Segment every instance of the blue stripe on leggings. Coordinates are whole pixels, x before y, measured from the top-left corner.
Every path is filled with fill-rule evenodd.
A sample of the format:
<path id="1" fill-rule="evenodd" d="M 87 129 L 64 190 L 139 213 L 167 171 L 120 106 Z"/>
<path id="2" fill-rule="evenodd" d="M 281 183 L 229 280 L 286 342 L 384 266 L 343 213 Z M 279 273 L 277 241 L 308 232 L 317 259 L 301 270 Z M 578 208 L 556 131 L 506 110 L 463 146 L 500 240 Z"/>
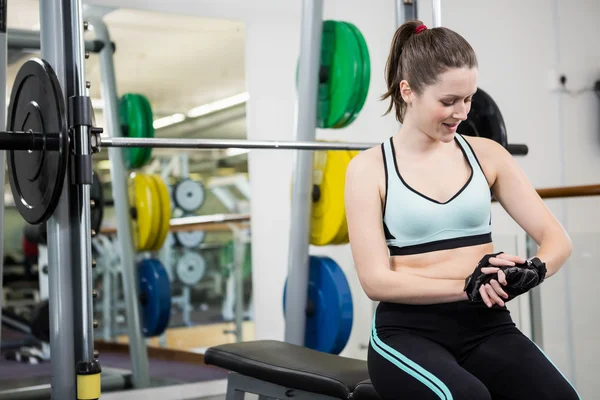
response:
<path id="1" fill-rule="evenodd" d="M 429 388 L 442 400 L 453 400 L 450 390 L 435 376 L 420 366 L 392 348 L 379 339 L 375 326 L 375 318 L 374 316 L 373 321 L 371 337 L 371 343 L 375 351 L 402 370 L 421 382 Z"/>
<path id="2" fill-rule="evenodd" d="M 528 338 L 539 350 L 544 356 L 556 369 L 561 375 L 566 380 L 576 393 L 579 399 L 581 400 L 581 397 L 575 388 L 565 376 L 562 372 L 553 362 L 543 350 L 534 342 L 530 339 Z"/>

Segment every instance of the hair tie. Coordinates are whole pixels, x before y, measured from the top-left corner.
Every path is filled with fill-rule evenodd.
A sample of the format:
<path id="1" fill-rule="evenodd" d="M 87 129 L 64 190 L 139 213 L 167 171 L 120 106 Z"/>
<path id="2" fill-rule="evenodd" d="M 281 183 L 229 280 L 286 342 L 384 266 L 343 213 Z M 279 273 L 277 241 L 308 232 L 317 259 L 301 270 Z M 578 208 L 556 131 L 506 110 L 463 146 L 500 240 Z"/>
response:
<path id="1" fill-rule="evenodd" d="M 422 24 L 417 27 L 416 27 L 415 31 L 417 35 L 418 34 L 427 29 L 427 26 L 423 24 Z"/>

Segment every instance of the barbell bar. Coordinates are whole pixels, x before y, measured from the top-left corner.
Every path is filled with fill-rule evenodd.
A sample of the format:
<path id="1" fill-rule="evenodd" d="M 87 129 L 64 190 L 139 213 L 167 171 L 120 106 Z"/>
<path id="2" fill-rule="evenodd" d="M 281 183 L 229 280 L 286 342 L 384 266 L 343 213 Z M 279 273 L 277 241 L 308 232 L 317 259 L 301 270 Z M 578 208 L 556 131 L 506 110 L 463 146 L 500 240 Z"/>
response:
<path id="1" fill-rule="evenodd" d="M 177 148 L 200 149 L 226 149 L 230 148 L 247 149 L 313 150 L 364 150 L 379 145 L 375 143 L 357 143 L 309 141 L 240 140 L 202 139 L 156 138 L 108 137 L 99 135 L 100 128 L 93 128 L 91 145 L 94 151 L 99 151 L 104 147 L 115 147 L 125 148 L 130 147 L 153 148 Z M 0 149 L 12 151 L 38 151 L 42 150 L 57 151 L 60 147 L 58 133 L 35 133 L 30 131 L 24 132 L 20 131 L 8 132 L 0 132 Z M 509 144 L 507 150 L 514 155 L 525 155 L 529 152 L 527 145 L 521 144 Z"/>

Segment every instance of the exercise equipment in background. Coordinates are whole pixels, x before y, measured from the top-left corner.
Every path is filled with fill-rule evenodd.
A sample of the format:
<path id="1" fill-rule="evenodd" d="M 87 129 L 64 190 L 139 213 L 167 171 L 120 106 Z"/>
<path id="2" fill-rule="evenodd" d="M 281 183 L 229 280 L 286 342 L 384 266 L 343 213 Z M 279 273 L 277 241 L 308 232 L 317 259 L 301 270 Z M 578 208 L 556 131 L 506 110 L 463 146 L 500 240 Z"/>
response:
<path id="1" fill-rule="evenodd" d="M 104 205 L 105 205 L 102 185 L 103 184 L 97 173 L 93 170 L 92 175 L 92 184 L 90 187 L 91 214 L 90 215 L 91 229 L 97 233 L 99 232 L 103 221 L 104 211 Z M 34 224 L 28 224 L 24 226 L 24 237 L 27 241 L 37 245 L 47 245 L 47 226 L 45 222 L 44 223 Z"/>
<path id="2" fill-rule="evenodd" d="M 139 291 L 144 336 L 149 337 L 159 336 L 165 331 L 169 323 L 171 311 L 171 293 L 169 277 L 165 268 L 159 260 L 150 258 L 139 261 L 137 269 L 140 293 Z"/>
<path id="3" fill-rule="evenodd" d="M 96 172 L 92 172 L 92 184 L 90 188 L 90 192 L 91 212 L 90 216 L 91 222 L 91 229 L 99 234 L 102 223 L 104 211 L 104 200 L 103 185 L 101 180 Z"/>
<path id="4" fill-rule="evenodd" d="M 341 21 L 327 20 L 323 21 L 317 111 L 317 127 L 322 128 L 340 129 L 349 126 L 357 117 L 364 105 L 368 93 L 370 82 L 370 58 L 367 43 L 359 29 L 352 23 Z"/>
<path id="5" fill-rule="evenodd" d="M 142 138 L 150 138 L 154 137 L 155 133 L 153 125 L 153 114 L 149 100 L 143 94 L 129 93 L 122 96 L 119 101 L 119 108 L 121 128 L 123 137 Z M 140 168 L 147 164 L 151 157 L 152 148 L 146 148 L 133 147 L 124 149 L 124 160 L 126 168 L 131 169 L 135 169 Z"/>
<path id="6" fill-rule="evenodd" d="M 337 263 L 329 257 L 311 255 L 309 262 L 309 279 L 307 303 L 306 309 L 305 346 L 311 349 L 338 355 L 345 347 L 349 339 L 352 328 L 353 318 L 353 307 L 351 290 L 344 273 Z M 284 289 L 283 307 L 285 316 L 286 295 L 288 282 L 286 281 Z"/>
<path id="7" fill-rule="evenodd" d="M 132 221 L 132 233 L 135 247 L 137 251 L 155 251 L 160 249 L 164 243 L 170 228 L 171 208 L 170 199 L 167 186 L 159 175 L 152 174 L 132 173 L 129 178 L 129 197 Z"/>
<path id="8" fill-rule="evenodd" d="M 205 274 L 207 269 L 207 263 L 203 256 L 191 250 L 186 250 L 179 258 L 176 264 L 176 274 L 178 279 L 184 284 L 188 286 L 195 286 L 201 281 Z"/>
<path id="9" fill-rule="evenodd" d="M 344 191 L 347 167 L 353 157 L 357 155 L 359 151 L 316 151 L 314 154 L 312 206 L 311 219 L 310 243 L 319 246 L 348 243 L 349 240 L 344 201 Z"/>
<path id="10" fill-rule="evenodd" d="M 31 225 L 44 224 L 51 217 L 59 201 L 63 186 L 69 154 L 69 141 L 64 106 L 63 95 L 57 78 L 51 67 L 45 60 L 32 59 L 25 62 L 18 72 L 12 88 L 7 115 L 7 130 L 21 132 L 19 136 L 27 146 L 32 146 L 31 132 L 41 133 L 46 140 L 26 150 L 11 150 L 7 152 L 8 175 L 16 207 L 23 218 Z M 11 138 L 12 144 L 17 139 Z"/>
<path id="11" fill-rule="evenodd" d="M 498 106 L 489 94 L 479 87 L 472 98 L 470 111 L 466 120 L 459 124 L 457 131 L 458 132 L 467 136 L 482 137 L 494 140 L 506 148 L 508 145 L 506 129 L 502 115 Z"/>
<path id="12" fill-rule="evenodd" d="M 176 244 L 180 246 L 185 248 L 194 249 L 201 245 L 204 241 L 206 236 L 206 232 L 201 230 L 195 230 L 191 231 L 178 231 L 173 233 Z"/>
<path id="13" fill-rule="evenodd" d="M 186 213 L 193 213 L 202 207 L 206 198 L 206 194 L 204 186 L 200 182 L 189 179 L 183 179 L 176 183 L 173 189 L 173 197 L 174 205 Z"/>
<path id="14" fill-rule="evenodd" d="M 234 249 L 235 245 L 233 240 L 230 240 L 222 245 L 219 255 L 219 264 L 222 270 L 221 273 L 224 278 L 228 278 L 232 274 L 234 266 Z M 251 243 L 249 242 L 244 244 L 245 248 L 244 255 L 245 255 L 242 270 L 242 280 L 251 279 L 252 269 L 252 260 Z"/>

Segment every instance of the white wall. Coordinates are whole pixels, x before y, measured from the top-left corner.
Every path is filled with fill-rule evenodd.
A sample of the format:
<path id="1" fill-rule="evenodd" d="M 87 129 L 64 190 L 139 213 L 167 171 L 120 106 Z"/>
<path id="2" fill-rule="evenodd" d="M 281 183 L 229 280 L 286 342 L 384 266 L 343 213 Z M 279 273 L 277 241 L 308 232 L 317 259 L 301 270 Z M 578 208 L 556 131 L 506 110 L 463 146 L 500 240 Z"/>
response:
<path id="1" fill-rule="evenodd" d="M 593 93 L 586 92 L 573 96 L 552 92 L 559 72 L 567 74 L 569 88 L 576 90 L 591 86 L 599 74 L 600 52 L 594 45 L 600 29 L 596 23 L 600 15 L 600 3 L 593 0 L 525 0 L 518 2 L 467 0 L 444 0 L 442 15 L 442 24 L 463 34 L 474 46 L 480 61 L 480 87 L 490 93 L 501 108 L 507 126 L 510 143 L 527 143 L 530 155 L 517 159 L 535 187 L 598 183 L 599 152 L 598 100 Z M 248 106 L 249 139 L 291 139 L 294 131 L 295 71 L 300 37 L 300 1 L 254 0 L 206 0 L 193 3 L 181 0 L 167 2 L 155 0 L 93 0 L 98 3 L 209 17 L 243 19 L 247 22 L 246 68 L 250 100 Z M 599 387 L 595 376 L 600 370 L 598 350 L 594 332 L 600 327 L 600 321 L 593 296 L 600 273 L 593 261 L 598 252 L 595 247 L 597 235 L 591 236 L 586 232 L 595 232 L 600 214 L 595 211 L 596 198 L 548 201 L 550 208 L 572 233 L 575 249 L 569 265 L 543 285 L 544 348 L 557 365 L 576 385 L 583 398 L 590 398 Z M 289 194 L 292 166 L 290 152 L 253 151 L 250 158 L 252 189 L 253 268 L 257 338 L 283 338 L 284 325 L 281 308 L 282 287 L 286 275 L 290 209 Z M 395 132 L 397 126 L 392 116 L 381 118 L 386 105 L 376 100 L 384 90 L 383 69 L 394 28 L 394 0 L 325 0 L 324 18 L 344 19 L 356 24 L 367 38 L 372 62 L 372 76 L 369 97 L 360 118 L 350 127 L 340 132 L 318 132 L 319 138 L 378 143 Z M 355 302 L 355 322 L 352 338 L 344 355 L 365 356 L 359 345 L 367 343 L 371 306 L 359 288 L 348 247 L 311 249 L 312 253 L 329 254 L 342 264 L 352 285 Z M 494 230 L 499 244 L 510 243 L 513 236 L 522 239 L 516 247 L 523 256 L 522 231 L 499 206 L 494 205 Z M 430 2 L 420 1 L 420 16 L 427 24 L 431 24 Z M 519 320 L 519 302 L 510 306 Z"/>

